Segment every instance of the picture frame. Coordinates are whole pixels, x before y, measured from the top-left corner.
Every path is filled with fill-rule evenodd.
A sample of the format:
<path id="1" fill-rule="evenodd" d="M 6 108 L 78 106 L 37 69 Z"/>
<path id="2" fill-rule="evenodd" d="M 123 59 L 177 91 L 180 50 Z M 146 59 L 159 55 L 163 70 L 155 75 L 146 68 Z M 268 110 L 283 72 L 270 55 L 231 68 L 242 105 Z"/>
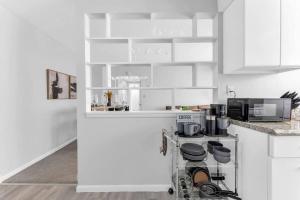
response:
<path id="1" fill-rule="evenodd" d="M 69 93 L 70 87 L 69 85 L 70 79 L 69 75 L 64 73 L 53 70 L 47 69 L 47 98 L 48 100 L 65 99 L 69 99 L 70 97 L 70 91 Z"/>
<path id="2" fill-rule="evenodd" d="M 72 99 L 77 99 L 77 78 L 76 76 L 70 75 L 69 78 L 69 98 Z"/>

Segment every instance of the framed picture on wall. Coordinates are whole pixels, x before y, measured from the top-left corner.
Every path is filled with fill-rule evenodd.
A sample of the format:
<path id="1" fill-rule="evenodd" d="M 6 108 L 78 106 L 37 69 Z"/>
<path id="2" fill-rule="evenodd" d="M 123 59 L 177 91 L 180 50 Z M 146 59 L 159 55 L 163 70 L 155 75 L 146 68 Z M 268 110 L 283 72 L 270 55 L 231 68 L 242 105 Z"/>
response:
<path id="1" fill-rule="evenodd" d="M 59 72 L 53 70 L 47 69 L 47 98 L 51 100 L 54 99 L 69 99 L 70 93 L 70 89 L 69 85 L 70 79 L 69 75 Z"/>
<path id="2" fill-rule="evenodd" d="M 77 80 L 76 76 L 74 76 L 70 75 L 70 84 L 69 82 L 70 88 L 69 87 L 70 96 L 69 94 L 70 99 L 77 99 Z"/>

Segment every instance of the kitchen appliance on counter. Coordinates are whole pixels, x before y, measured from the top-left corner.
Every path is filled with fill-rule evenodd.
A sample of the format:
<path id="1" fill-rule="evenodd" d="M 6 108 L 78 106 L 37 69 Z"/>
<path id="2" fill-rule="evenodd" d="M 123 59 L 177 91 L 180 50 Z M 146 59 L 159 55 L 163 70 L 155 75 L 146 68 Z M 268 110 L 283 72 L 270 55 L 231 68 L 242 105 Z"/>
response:
<path id="1" fill-rule="evenodd" d="M 233 119 L 242 121 L 257 122 L 261 121 L 264 122 L 274 122 L 287 121 L 291 119 L 291 99 L 287 98 L 228 98 L 227 105 L 227 116 Z"/>
<path id="2" fill-rule="evenodd" d="M 216 116 L 212 109 L 207 109 L 206 112 L 206 135 L 211 136 L 215 136 L 216 134 Z"/>
<path id="3" fill-rule="evenodd" d="M 211 136 L 217 136 L 215 137 L 222 136 L 227 136 L 227 129 L 229 125 L 229 118 L 226 117 L 226 105 L 222 104 L 211 104 L 209 109 L 206 110 L 206 135 Z"/>
<path id="4" fill-rule="evenodd" d="M 210 108 L 212 112 L 212 115 L 214 115 L 219 118 L 220 117 L 225 116 L 226 114 L 226 105 L 224 104 L 212 104 L 211 103 Z"/>

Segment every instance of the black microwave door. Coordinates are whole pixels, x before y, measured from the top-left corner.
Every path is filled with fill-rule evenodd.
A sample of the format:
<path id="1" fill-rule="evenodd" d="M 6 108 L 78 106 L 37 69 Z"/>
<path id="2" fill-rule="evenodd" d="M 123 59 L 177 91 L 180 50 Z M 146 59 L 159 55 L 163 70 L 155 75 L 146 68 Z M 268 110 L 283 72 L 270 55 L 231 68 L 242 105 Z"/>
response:
<path id="1" fill-rule="evenodd" d="M 230 99 L 228 102 L 228 109 L 227 114 L 230 118 L 243 121 L 247 121 L 247 117 L 248 117 L 247 109 L 248 105 L 246 104 L 245 100 Z"/>
<path id="2" fill-rule="evenodd" d="M 274 99 L 251 99 L 249 103 L 249 121 L 282 121 L 283 119 L 283 111 L 284 107 L 283 105 L 283 101 Z"/>

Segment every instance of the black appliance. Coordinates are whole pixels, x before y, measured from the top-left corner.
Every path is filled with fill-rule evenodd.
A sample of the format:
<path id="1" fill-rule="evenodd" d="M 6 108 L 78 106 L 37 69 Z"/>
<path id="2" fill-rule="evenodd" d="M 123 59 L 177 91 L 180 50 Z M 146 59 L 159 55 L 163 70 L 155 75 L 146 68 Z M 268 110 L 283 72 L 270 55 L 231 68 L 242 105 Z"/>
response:
<path id="1" fill-rule="evenodd" d="M 211 108 L 207 110 L 206 115 L 206 135 L 215 137 L 222 136 L 227 136 L 227 128 L 229 125 L 229 121 L 227 117 L 226 116 L 226 105 L 222 104 L 211 104 L 210 107 Z"/>
<path id="2" fill-rule="evenodd" d="M 257 122 L 261 121 L 265 122 L 269 122 L 286 121 L 291 119 L 291 99 L 287 98 L 229 98 L 227 102 L 227 116 L 233 119 L 242 121 Z"/>
<path id="3" fill-rule="evenodd" d="M 221 117 L 226 115 L 226 105 L 224 104 L 211 104 L 210 107 L 212 113 L 211 114 L 216 116 L 217 117 Z"/>

